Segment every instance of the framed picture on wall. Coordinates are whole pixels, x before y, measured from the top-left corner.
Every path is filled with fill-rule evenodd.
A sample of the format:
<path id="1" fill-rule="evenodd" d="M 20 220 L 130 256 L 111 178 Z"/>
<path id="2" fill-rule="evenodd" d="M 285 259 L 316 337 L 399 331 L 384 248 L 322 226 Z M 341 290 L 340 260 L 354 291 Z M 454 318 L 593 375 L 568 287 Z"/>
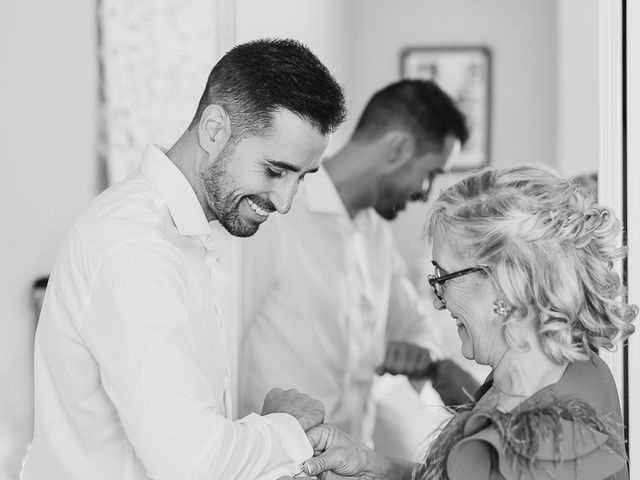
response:
<path id="1" fill-rule="evenodd" d="M 450 169 L 457 171 L 466 170 L 480 167 L 490 162 L 491 116 L 491 53 L 487 47 L 477 46 L 459 46 L 454 47 L 408 47 L 401 52 L 401 74 L 402 78 L 433 80 L 452 97 L 467 119 L 470 136 L 459 155 L 454 158 Z"/>

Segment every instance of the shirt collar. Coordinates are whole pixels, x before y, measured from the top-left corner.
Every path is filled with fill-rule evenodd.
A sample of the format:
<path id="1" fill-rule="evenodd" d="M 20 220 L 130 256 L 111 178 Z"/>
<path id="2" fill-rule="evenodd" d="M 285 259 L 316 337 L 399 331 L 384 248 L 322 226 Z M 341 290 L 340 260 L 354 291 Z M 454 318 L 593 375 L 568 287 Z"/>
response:
<path id="1" fill-rule="evenodd" d="M 308 175 L 305 179 L 305 188 L 307 205 L 310 211 L 321 213 L 342 214 L 348 215 L 346 208 L 331 178 L 325 169 L 321 166 L 316 174 Z"/>
<path id="2" fill-rule="evenodd" d="M 209 223 L 210 230 L 207 235 L 199 237 L 205 247 L 210 253 L 214 257 L 218 259 L 228 252 L 233 238 L 231 234 L 225 229 L 219 221 L 216 220 Z"/>
<path id="3" fill-rule="evenodd" d="M 206 218 L 201 205 L 190 183 L 178 168 L 158 146 L 148 145 L 138 168 L 141 172 L 156 188 L 161 194 L 166 203 L 178 231 L 181 235 L 188 236 L 211 235 L 212 230 Z"/>

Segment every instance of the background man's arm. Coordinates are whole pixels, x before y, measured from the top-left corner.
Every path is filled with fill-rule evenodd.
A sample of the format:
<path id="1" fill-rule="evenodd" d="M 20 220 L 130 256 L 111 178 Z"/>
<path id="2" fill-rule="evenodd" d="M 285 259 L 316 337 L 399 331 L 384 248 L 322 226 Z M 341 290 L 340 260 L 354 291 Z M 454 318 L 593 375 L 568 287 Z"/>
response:
<path id="1" fill-rule="evenodd" d="M 419 391 L 427 380 L 431 380 L 434 388 L 441 397 L 445 405 L 459 405 L 469 402 L 469 397 L 480 385 L 474 377 L 452 360 L 440 360 L 442 356 L 440 346 L 442 339 L 440 332 L 434 322 L 429 319 L 428 306 L 408 277 L 405 262 L 396 250 L 394 257 L 394 264 L 390 295 L 388 333 L 389 338 L 384 363 L 376 370 L 379 374 L 387 372 L 394 374 L 403 374 L 408 377 L 415 389 Z"/>

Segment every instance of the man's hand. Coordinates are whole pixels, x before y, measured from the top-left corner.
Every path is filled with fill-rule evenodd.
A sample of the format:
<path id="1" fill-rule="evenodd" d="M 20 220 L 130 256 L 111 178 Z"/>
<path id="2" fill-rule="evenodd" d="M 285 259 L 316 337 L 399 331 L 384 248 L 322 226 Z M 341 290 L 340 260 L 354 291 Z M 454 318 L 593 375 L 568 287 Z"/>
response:
<path id="1" fill-rule="evenodd" d="M 314 449 L 315 457 L 308 460 L 304 465 L 304 471 L 307 475 L 316 476 L 323 480 L 356 479 L 376 480 L 411 479 L 413 465 L 407 462 L 391 459 L 375 452 L 366 446 L 360 443 L 333 425 L 329 424 L 322 424 L 310 430 L 307 435 Z"/>
<path id="2" fill-rule="evenodd" d="M 471 399 L 470 396 L 479 388 L 479 384 L 474 377 L 456 363 L 450 359 L 447 359 L 436 362 L 430 370 L 429 376 L 433 387 L 440 396 L 444 404 L 448 406 L 456 406 L 468 403 Z"/>
<path id="3" fill-rule="evenodd" d="M 262 415 L 266 415 L 272 413 L 286 413 L 291 415 L 297 419 L 305 432 L 311 428 L 323 423 L 325 413 L 323 404 L 319 401 L 310 397 L 310 396 L 299 392 L 295 389 L 291 389 L 284 391 L 278 388 L 274 388 L 266 395 L 262 410 Z"/>
<path id="4" fill-rule="evenodd" d="M 376 372 L 381 375 L 385 373 L 398 374 L 402 374 L 408 377 L 425 377 L 429 368 L 433 362 L 430 351 L 419 346 L 407 342 L 395 341 L 390 341 L 387 346 L 384 363 L 376 369 Z"/>

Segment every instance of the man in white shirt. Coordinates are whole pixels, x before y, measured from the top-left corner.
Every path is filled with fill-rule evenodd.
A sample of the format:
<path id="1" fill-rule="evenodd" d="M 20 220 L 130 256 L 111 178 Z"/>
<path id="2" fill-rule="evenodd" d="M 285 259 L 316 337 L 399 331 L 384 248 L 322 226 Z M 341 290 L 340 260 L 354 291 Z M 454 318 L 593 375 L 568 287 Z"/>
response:
<path id="1" fill-rule="evenodd" d="M 325 160 L 319 173 L 307 179 L 290 213 L 271 222 L 255 236 L 243 244 L 243 330 L 240 365 L 240 413 L 258 410 L 262 398 L 272 385 L 297 386 L 324 402 L 326 410 L 326 419 L 357 438 L 369 440 L 366 418 L 375 370 L 424 378 L 432 370 L 443 374 L 436 384 L 450 384 L 449 375 L 466 382 L 462 386 L 473 389 L 478 383 L 451 362 L 432 369 L 437 337 L 424 306 L 407 276 L 406 269 L 385 220 L 393 219 L 407 201 L 425 199 L 434 173 L 441 170 L 457 144 L 468 138 L 464 117 L 451 100 L 435 83 L 423 81 L 400 81 L 376 93 L 369 102 L 350 141 L 334 156 Z M 453 395 L 463 403 L 466 397 L 462 389 L 457 387 Z M 455 399 L 445 398 L 445 403 L 455 403 Z"/>
<path id="2" fill-rule="evenodd" d="M 101 194 L 76 221 L 53 268 L 35 340 L 35 421 L 33 442 L 23 465 L 23 480 L 57 479 L 74 480 L 272 479 L 293 474 L 300 463 L 313 454 L 304 431 L 323 420 L 323 404 L 296 391 L 273 390 L 266 398 L 261 416 L 254 414 L 232 422 L 229 363 L 220 306 L 227 278 L 219 262 L 230 235 L 249 237 L 272 212 L 286 213 L 303 176 L 317 169 L 329 135 L 345 117 L 342 90 L 319 60 L 304 46 L 292 40 L 263 40 L 234 47 L 213 68 L 191 126 L 167 152 L 150 145 L 138 169 L 124 181 Z"/>

